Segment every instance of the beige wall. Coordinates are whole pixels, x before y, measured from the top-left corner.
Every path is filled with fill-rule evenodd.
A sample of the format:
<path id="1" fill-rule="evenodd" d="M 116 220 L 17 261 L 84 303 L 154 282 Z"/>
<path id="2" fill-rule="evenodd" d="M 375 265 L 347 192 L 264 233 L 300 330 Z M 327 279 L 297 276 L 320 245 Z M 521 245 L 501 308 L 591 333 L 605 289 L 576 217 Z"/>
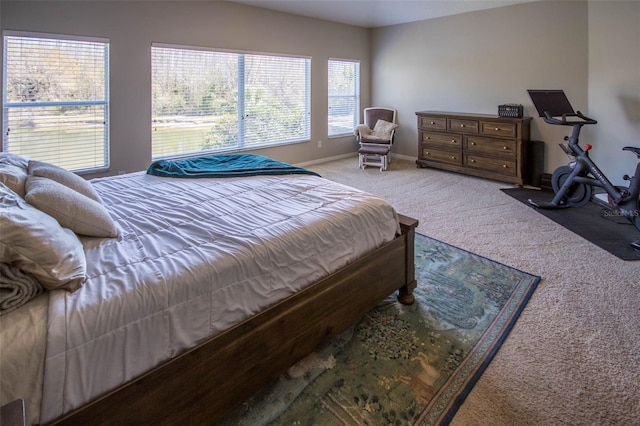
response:
<path id="1" fill-rule="evenodd" d="M 330 57 L 360 60 L 362 73 L 362 103 L 369 103 L 369 31 L 361 28 L 301 17 L 225 2 L 157 1 L 66 2 L 50 1 L 2 1 L 2 29 L 103 37 L 110 39 L 111 65 L 111 173 L 146 169 L 151 160 L 151 66 L 150 45 L 154 42 L 312 56 L 312 90 L 311 99 L 312 121 L 311 138 L 309 142 L 258 151 L 286 162 L 298 163 L 355 152 L 356 145 L 353 137 L 327 140 L 327 61 Z M 317 147 L 317 140 L 323 140 L 322 148 Z"/>
<path id="2" fill-rule="evenodd" d="M 398 154 L 417 157 L 416 111 L 429 110 L 497 114 L 497 105 L 505 103 L 519 103 L 525 105 L 525 115 L 537 116 L 526 89 L 563 88 L 576 108 L 587 110 L 588 53 L 587 44 L 587 4 L 581 1 L 551 2 L 547 1 L 522 4 L 401 25 L 380 28 L 373 31 L 372 46 L 372 99 L 374 103 L 391 105 L 397 107 L 400 126 L 397 134 Z M 536 117 L 532 125 L 532 139 L 547 141 L 547 169 L 553 169 L 564 161 L 565 156 L 553 142 L 562 139 L 562 129 L 552 128 Z"/>
<path id="3" fill-rule="evenodd" d="M 541 1 L 376 29 L 372 33 L 372 103 L 397 107 L 400 126 L 397 133 L 397 153 L 415 158 L 417 154 L 417 136 L 415 112 L 421 110 L 437 110 L 497 114 L 497 104 L 512 102 L 525 105 L 525 115 L 534 117 L 531 133 L 532 139 L 546 141 L 545 170 L 550 172 L 567 162 L 567 158 L 557 145 L 571 128 L 547 125 L 539 118 L 525 90 L 539 88 L 564 89 L 575 109 L 598 119 L 599 123 L 588 128 L 581 140 L 594 145 L 593 157 L 614 182 L 621 184 L 623 172 L 633 174 L 635 163 L 633 155 L 619 151 L 625 145 L 640 145 L 640 2 L 636 1 Z"/>
<path id="4" fill-rule="evenodd" d="M 640 1 L 590 1 L 589 6 L 589 79 L 588 87 L 589 95 L 589 112 L 600 122 L 588 129 L 589 140 L 594 146 L 593 155 L 603 172 L 616 184 L 629 184 L 621 179 L 624 174 L 634 175 L 637 159 L 632 153 L 620 151 L 625 146 L 640 146 Z"/>

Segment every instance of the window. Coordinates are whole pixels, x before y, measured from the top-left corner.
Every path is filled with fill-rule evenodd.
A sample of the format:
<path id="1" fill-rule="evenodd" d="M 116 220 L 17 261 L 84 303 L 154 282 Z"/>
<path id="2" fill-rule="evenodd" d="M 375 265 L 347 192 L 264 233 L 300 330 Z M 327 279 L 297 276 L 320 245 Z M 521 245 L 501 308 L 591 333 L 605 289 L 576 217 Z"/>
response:
<path id="1" fill-rule="evenodd" d="M 106 168 L 109 164 L 109 94 L 108 90 L 109 50 L 108 41 L 102 40 L 56 36 L 43 36 L 5 33 L 4 39 L 3 150 L 34 159 L 49 162 L 71 170 L 84 170 Z"/>
<path id="2" fill-rule="evenodd" d="M 338 136 L 352 134 L 354 129 L 359 123 L 360 66 L 359 62 L 343 60 L 329 60 L 328 65 L 328 136 Z"/>
<path id="3" fill-rule="evenodd" d="M 216 51 L 167 46 L 152 46 L 152 157 L 157 158 L 213 151 L 232 151 L 308 140 L 310 136 L 310 58 L 304 58 Z"/>

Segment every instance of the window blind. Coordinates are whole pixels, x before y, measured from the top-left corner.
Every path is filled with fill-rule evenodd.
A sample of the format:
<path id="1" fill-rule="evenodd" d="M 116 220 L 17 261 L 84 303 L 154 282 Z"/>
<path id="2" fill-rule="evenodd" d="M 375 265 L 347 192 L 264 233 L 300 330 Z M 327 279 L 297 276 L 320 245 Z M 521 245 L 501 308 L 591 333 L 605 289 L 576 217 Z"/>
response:
<path id="1" fill-rule="evenodd" d="M 71 170 L 106 168 L 109 163 L 109 115 L 108 74 L 109 45 L 107 41 L 85 40 L 16 35 L 4 35 L 4 44 L 3 148 L 2 150 L 52 163 Z"/>
<path id="2" fill-rule="evenodd" d="M 154 159 L 212 151 L 236 150 L 306 140 L 310 138 L 310 59 L 305 58 L 204 50 L 182 47 L 152 46 L 152 154 Z"/>
<path id="3" fill-rule="evenodd" d="M 340 60 L 333 59 L 328 61 L 328 136 L 336 136 L 352 134 L 353 130 L 359 123 L 359 116 L 360 72 L 360 65 L 358 61 Z"/>

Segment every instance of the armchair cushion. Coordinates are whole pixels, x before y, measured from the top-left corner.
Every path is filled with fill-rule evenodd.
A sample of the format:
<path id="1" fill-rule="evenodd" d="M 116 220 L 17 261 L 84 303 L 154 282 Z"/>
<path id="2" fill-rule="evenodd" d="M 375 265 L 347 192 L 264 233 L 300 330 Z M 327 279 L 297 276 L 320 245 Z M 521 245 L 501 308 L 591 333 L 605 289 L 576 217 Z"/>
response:
<path id="1" fill-rule="evenodd" d="M 381 139 L 390 140 L 392 131 L 399 125 L 383 120 L 378 119 L 373 130 L 374 135 Z"/>

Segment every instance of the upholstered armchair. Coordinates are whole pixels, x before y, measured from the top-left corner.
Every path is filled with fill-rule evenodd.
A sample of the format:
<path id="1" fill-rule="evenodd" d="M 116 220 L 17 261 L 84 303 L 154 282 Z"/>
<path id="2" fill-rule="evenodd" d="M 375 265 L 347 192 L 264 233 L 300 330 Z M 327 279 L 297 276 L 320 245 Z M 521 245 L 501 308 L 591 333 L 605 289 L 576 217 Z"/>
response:
<path id="1" fill-rule="evenodd" d="M 371 166 L 380 167 L 381 171 L 386 170 L 390 162 L 391 152 L 396 126 L 396 109 L 380 107 L 372 107 L 364 109 L 364 124 L 358 125 L 354 131 L 357 140 L 360 145 L 359 152 L 359 167 L 363 169 L 367 166 Z"/>

